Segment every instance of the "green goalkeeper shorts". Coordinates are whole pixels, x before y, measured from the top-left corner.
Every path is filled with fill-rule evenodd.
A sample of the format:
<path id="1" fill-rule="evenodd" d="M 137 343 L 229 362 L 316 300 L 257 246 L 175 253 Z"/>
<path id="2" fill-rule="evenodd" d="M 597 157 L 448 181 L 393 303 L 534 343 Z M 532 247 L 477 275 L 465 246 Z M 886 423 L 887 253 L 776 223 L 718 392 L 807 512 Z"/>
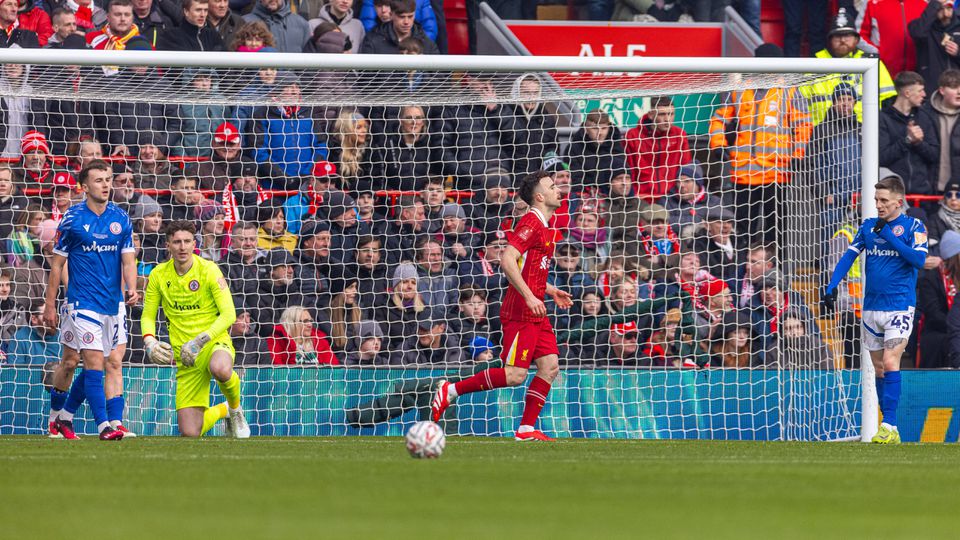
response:
<path id="1" fill-rule="evenodd" d="M 225 335 L 205 345 L 197 358 L 194 366 L 186 367 L 180 364 L 178 359 L 176 381 L 176 410 L 191 407 L 197 407 L 206 408 L 210 406 L 210 382 L 212 377 L 209 367 L 213 353 L 217 350 L 225 350 L 230 353 L 231 359 L 235 357 L 235 350 L 231 340 Z"/>

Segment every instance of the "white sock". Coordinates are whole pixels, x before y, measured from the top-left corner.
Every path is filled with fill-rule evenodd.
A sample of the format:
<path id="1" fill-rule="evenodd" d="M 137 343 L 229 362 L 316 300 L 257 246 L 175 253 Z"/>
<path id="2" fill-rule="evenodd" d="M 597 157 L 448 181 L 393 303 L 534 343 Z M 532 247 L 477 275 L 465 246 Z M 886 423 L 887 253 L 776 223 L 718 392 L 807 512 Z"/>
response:
<path id="1" fill-rule="evenodd" d="M 526 433 L 535 431 L 535 428 L 532 426 L 526 425 L 522 425 L 518 428 L 517 432 L 520 433 Z"/>
<path id="2" fill-rule="evenodd" d="M 65 421 L 72 421 L 74 417 L 74 414 L 69 412 L 65 410 L 63 410 L 59 412 L 59 418 Z"/>
<path id="3" fill-rule="evenodd" d="M 51 409 L 49 418 L 49 422 L 55 422 L 57 419 L 59 415 L 60 417 L 61 410 L 55 410 Z"/>
<path id="4" fill-rule="evenodd" d="M 239 412 L 241 411 L 241 407 L 233 408 L 228 405 L 228 411 L 230 414 L 234 414 Z"/>
<path id="5" fill-rule="evenodd" d="M 103 432 L 106 428 L 111 427 L 109 421 L 106 421 L 98 425 L 98 432 Z"/>
<path id="6" fill-rule="evenodd" d="M 894 431 L 898 431 L 896 426 L 890 424 L 886 422 L 882 422 L 881 426 L 884 427 L 889 430 Z"/>
<path id="7" fill-rule="evenodd" d="M 455 384 L 451 382 L 448 386 L 448 400 L 452 401 L 453 400 L 458 396 L 457 391 L 456 393 Z"/>
<path id="8" fill-rule="evenodd" d="M 111 427 L 115 429 L 120 425 L 121 425 L 121 422 L 116 420 L 113 420 L 109 422 Z"/>

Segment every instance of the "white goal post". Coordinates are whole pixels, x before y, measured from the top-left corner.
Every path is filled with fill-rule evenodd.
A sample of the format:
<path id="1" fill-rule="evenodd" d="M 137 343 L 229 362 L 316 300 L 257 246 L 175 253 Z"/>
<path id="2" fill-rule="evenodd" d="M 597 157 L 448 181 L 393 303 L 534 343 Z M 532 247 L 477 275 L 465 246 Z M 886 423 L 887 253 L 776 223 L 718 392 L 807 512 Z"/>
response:
<path id="1" fill-rule="evenodd" d="M 155 51 L 88 51 L 36 49 L 0 49 L 0 64 L 25 64 L 35 66 L 157 66 L 165 68 L 211 68 L 227 73 L 268 68 L 314 72 L 358 72 L 357 89 L 350 95 L 325 96 L 324 88 L 304 89 L 305 100 L 312 105 L 344 105 L 357 102 L 357 92 L 370 91 L 372 105 L 390 103 L 401 106 L 414 101 L 407 96 L 382 95 L 389 73 L 438 72 L 476 72 L 506 74 L 609 73 L 635 75 L 636 85 L 623 84 L 605 88 L 599 76 L 595 87 L 580 89 L 589 96 L 601 99 L 736 90 L 747 88 L 797 87 L 821 77 L 852 73 L 862 77 L 862 106 L 860 219 L 877 215 L 873 197 L 878 175 L 879 62 L 875 59 L 714 58 L 614 58 L 387 55 L 345 55 L 265 53 L 198 53 Z M 790 427 L 792 413 L 784 410 L 789 397 L 780 395 L 780 424 L 775 438 L 817 440 L 870 440 L 878 428 L 878 410 L 872 363 L 864 349 L 861 355 L 859 434 L 846 428 L 827 433 Z M 123 88 L 92 87 L 77 99 L 145 99 L 139 93 L 124 97 Z M 460 434 L 474 434 L 474 426 L 492 420 L 466 416 L 490 404 L 470 402 L 471 410 L 462 405 Z M 45 404 L 30 407 L 30 426 L 0 422 L 0 432 L 36 432 L 35 416 L 45 414 Z M 575 101 L 583 96 L 549 84 L 544 86 L 542 101 Z M 441 106 L 462 103 L 464 97 L 455 92 L 424 95 L 419 102 Z M 39 96 L 62 100 L 71 92 L 40 84 L 34 87 Z M 323 423 L 322 417 L 331 411 L 298 411 L 307 422 Z M 298 429 L 261 426 L 260 434 L 302 433 Z M 175 93 L 151 98 L 173 104 L 188 98 Z M 646 436 L 627 430 L 585 436 Z M 566 389 L 569 394 L 551 394 L 551 400 L 571 395 L 590 396 L 590 392 Z M 502 103 L 518 103 L 517 94 L 501 96 Z M 261 96 L 231 99 L 235 103 L 267 99 Z M 790 393 L 793 383 L 780 381 L 781 392 Z M 510 432 L 510 428 L 491 428 L 488 433 Z M 357 388 L 368 388 L 347 376 L 347 385 L 355 383 Z M 4 388 L 21 392 L 15 381 Z M 721 77 L 697 80 L 706 73 Z M 338 400 L 347 406 L 356 405 L 347 399 Z M 752 395 L 749 383 L 745 385 L 745 395 Z M 558 417 L 555 425 L 570 423 Z M 608 403 L 610 412 L 618 410 L 613 403 Z M 130 408 L 140 406 L 128 398 Z M 815 209 L 817 202 L 803 201 Z M 577 111 L 578 122 L 586 111 Z M 843 388 L 832 388 L 845 396 Z M 148 423 L 146 414 L 137 417 Z M 659 90 L 658 81 L 668 85 Z M 542 81 L 553 80 L 544 74 Z M 162 425 L 170 420 L 155 420 Z"/>

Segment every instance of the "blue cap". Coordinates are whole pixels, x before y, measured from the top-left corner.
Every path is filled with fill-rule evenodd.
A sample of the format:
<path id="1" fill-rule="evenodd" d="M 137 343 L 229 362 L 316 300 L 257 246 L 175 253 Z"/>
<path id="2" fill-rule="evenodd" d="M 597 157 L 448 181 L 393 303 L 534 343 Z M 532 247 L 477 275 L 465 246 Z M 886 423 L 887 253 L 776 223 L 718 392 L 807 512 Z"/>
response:
<path id="1" fill-rule="evenodd" d="M 469 347 L 471 359 L 474 359 L 482 353 L 488 350 L 493 350 L 495 346 L 492 341 L 484 337 L 477 336 L 473 339 Z"/>

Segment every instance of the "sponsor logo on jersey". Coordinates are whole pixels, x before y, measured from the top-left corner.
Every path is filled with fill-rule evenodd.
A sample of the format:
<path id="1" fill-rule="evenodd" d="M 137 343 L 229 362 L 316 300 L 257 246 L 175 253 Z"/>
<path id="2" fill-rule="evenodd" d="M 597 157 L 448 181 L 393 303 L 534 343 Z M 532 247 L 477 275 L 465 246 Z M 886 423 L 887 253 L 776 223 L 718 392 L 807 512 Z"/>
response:
<path id="1" fill-rule="evenodd" d="M 110 232 L 116 235 L 120 234 L 122 229 L 120 224 L 117 222 L 112 222 L 109 227 Z"/>
<path id="2" fill-rule="evenodd" d="M 884 249 L 882 250 L 876 247 L 874 247 L 867 251 L 867 254 L 873 256 L 881 256 L 888 257 L 899 256 L 899 254 L 896 250 L 888 249 Z"/>
<path id="3" fill-rule="evenodd" d="M 896 225 L 892 230 L 895 236 L 901 236 L 904 232 L 904 227 L 900 225 Z"/>
<path id="4" fill-rule="evenodd" d="M 187 310 L 200 310 L 200 304 L 181 304 L 175 300 L 174 300 L 172 304 L 172 308 L 176 310 L 186 311 Z"/>
<path id="5" fill-rule="evenodd" d="M 94 340 L 94 336 L 91 332 L 87 332 L 82 336 L 82 340 L 84 344 L 92 344 Z"/>
<path id="6" fill-rule="evenodd" d="M 117 245 L 101 245 L 96 242 L 91 243 L 93 244 L 82 246 L 83 251 L 87 252 L 91 252 L 91 251 L 100 253 L 109 252 L 113 252 L 117 251 Z"/>
<path id="7" fill-rule="evenodd" d="M 188 286 L 190 290 L 195 292 L 199 290 L 200 285 L 198 281 L 196 280 L 191 280 Z"/>
<path id="8" fill-rule="evenodd" d="M 927 242 L 928 238 L 926 233 L 922 232 L 915 232 L 914 235 L 914 240 L 915 244 L 922 244 Z"/>

